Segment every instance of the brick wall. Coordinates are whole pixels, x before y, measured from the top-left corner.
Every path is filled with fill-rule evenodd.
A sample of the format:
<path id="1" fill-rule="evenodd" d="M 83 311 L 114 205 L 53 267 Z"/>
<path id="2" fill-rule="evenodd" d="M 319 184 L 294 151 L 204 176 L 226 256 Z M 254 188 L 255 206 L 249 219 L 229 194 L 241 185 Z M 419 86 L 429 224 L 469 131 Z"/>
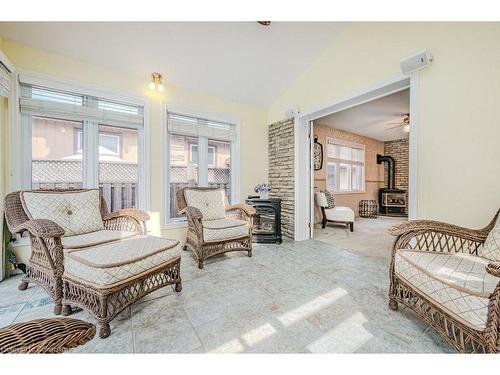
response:
<path id="1" fill-rule="evenodd" d="M 408 191 L 408 173 L 409 144 L 408 139 L 401 139 L 399 140 L 384 142 L 384 155 L 392 156 L 395 161 L 395 186 L 396 188 Z M 385 181 L 387 181 L 387 164 L 385 167 Z"/>
<path id="2" fill-rule="evenodd" d="M 288 119 L 269 125 L 269 182 L 272 186 L 271 197 L 282 198 L 282 231 L 283 235 L 293 239 L 294 235 L 294 124 L 293 119 Z"/>

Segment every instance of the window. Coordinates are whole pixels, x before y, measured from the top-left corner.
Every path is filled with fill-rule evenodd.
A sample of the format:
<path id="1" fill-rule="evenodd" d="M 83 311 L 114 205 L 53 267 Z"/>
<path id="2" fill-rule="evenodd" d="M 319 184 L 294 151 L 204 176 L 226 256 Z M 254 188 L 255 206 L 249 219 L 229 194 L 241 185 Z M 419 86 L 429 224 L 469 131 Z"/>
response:
<path id="1" fill-rule="evenodd" d="M 169 171 L 168 176 L 168 219 L 178 220 L 184 216 L 178 213 L 176 202 L 176 194 L 178 190 L 188 186 L 197 186 L 220 187 L 224 188 L 229 201 L 231 201 L 232 186 L 231 159 L 232 149 L 236 140 L 236 125 L 218 122 L 168 112 L 167 117 L 169 157 L 168 164 Z"/>
<path id="2" fill-rule="evenodd" d="M 52 189 L 81 188 L 83 185 L 83 174 L 82 159 L 81 155 L 75 154 L 73 144 L 74 134 L 82 133 L 83 126 L 83 122 L 79 122 L 45 117 L 33 116 L 31 118 L 32 127 L 31 132 L 31 189 Z"/>
<path id="3" fill-rule="evenodd" d="M 139 178 L 138 152 L 139 146 L 139 135 L 137 129 L 121 128 L 114 126 L 109 126 L 100 124 L 98 128 L 99 134 L 98 183 L 110 211 L 115 211 L 124 208 L 133 207 L 137 207 Z M 120 155 L 120 139 L 123 139 L 123 153 Z"/>
<path id="4" fill-rule="evenodd" d="M 208 149 L 208 158 L 207 162 L 209 167 L 215 167 L 216 146 L 210 146 L 209 144 Z M 194 160 L 198 160 L 198 148 L 197 144 L 190 144 L 190 154 L 189 158 L 192 163 Z"/>
<path id="5" fill-rule="evenodd" d="M 327 138 L 327 189 L 336 192 L 364 192 L 364 175 L 365 153 L 364 145 Z"/>
<path id="6" fill-rule="evenodd" d="M 31 174 L 25 177 L 24 185 L 34 189 L 45 188 L 66 188 L 99 187 L 110 211 L 142 206 L 138 201 L 144 202 L 144 197 L 140 197 L 139 193 L 143 184 L 141 157 L 144 130 L 143 107 L 125 103 L 120 103 L 96 97 L 44 88 L 21 82 L 21 94 L 20 103 L 24 132 L 30 135 L 30 144 L 27 148 L 30 152 L 26 154 L 31 166 Z"/>
<path id="7" fill-rule="evenodd" d="M 103 133 L 99 132 L 99 155 L 109 155 L 120 156 L 120 136 L 115 134 L 109 133 Z M 77 136 L 75 153 L 83 153 L 83 131 L 78 129 L 76 136 Z"/>
<path id="8" fill-rule="evenodd" d="M 99 155 L 107 155 L 120 156 L 120 136 L 115 134 L 105 133 L 99 132 Z"/>

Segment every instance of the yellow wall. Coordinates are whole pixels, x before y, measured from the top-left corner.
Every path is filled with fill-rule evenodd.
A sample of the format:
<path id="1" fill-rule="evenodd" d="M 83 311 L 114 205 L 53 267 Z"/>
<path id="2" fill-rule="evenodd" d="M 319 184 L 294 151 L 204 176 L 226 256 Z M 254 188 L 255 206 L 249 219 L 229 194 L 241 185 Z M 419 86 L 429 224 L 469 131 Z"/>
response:
<path id="1" fill-rule="evenodd" d="M 432 66 L 420 73 L 418 153 L 418 217 L 437 219 L 464 225 L 478 227 L 485 225 L 500 206 L 500 177 L 499 171 L 500 151 L 500 122 L 496 108 L 500 100 L 500 23 L 356 23 L 346 27 L 343 31 L 311 66 L 274 102 L 269 111 L 268 122 L 272 123 L 284 118 L 284 111 L 296 105 L 303 111 L 313 110 L 392 78 L 400 74 L 399 63 L 401 59 L 426 48 L 434 55 Z"/>
<path id="2" fill-rule="evenodd" d="M 240 125 L 240 165 L 241 169 L 240 188 L 240 195 L 242 199 L 253 192 L 253 187 L 257 182 L 266 181 L 268 168 L 267 153 L 267 137 L 266 114 L 265 109 L 179 88 L 168 84 L 168 75 L 164 94 L 157 93 L 153 95 L 147 90 L 147 86 L 149 77 L 139 77 L 114 70 L 109 70 L 77 60 L 40 50 L 31 48 L 6 40 L 3 45 L 3 51 L 16 67 L 81 82 L 104 90 L 120 92 L 125 94 L 148 97 L 150 105 L 150 147 L 148 151 L 151 157 L 151 180 L 150 185 L 152 221 L 152 227 L 153 233 L 159 233 L 159 225 L 162 197 L 162 182 L 161 159 L 158 155 L 162 155 L 161 130 L 162 101 L 174 106 L 178 106 L 217 117 L 221 115 L 227 117 L 239 119 Z M 162 231 L 163 236 L 184 240 L 185 229 L 171 229 Z"/>

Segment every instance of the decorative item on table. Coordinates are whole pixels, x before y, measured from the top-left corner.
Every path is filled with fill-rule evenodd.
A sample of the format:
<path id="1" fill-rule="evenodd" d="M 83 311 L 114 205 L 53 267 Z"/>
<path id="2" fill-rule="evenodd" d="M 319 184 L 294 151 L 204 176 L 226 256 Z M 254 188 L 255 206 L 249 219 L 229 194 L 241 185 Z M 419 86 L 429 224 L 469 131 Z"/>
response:
<path id="1" fill-rule="evenodd" d="M 272 189 L 272 187 L 270 184 L 262 183 L 263 184 L 258 184 L 254 187 L 254 191 L 260 195 L 260 199 L 269 199 L 269 193 Z"/>

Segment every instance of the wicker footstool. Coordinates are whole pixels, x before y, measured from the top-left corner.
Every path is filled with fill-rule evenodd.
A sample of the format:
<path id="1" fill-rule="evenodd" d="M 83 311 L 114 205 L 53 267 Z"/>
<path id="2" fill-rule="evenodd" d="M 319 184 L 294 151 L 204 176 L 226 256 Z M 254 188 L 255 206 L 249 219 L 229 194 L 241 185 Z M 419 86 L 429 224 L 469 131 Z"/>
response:
<path id="1" fill-rule="evenodd" d="M 103 338 L 110 336 L 110 329 L 109 322 L 125 308 L 149 293 L 166 285 L 175 284 L 175 291 L 180 292 L 182 288 L 180 273 L 180 247 L 178 241 L 146 235 L 142 235 L 125 240 L 92 247 L 69 250 L 65 255 L 65 268 L 62 278 L 63 282 L 62 315 L 70 315 L 72 305 L 77 306 L 86 310 L 97 319 L 100 325 L 99 336 Z"/>
<path id="2" fill-rule="evenodd" d="M 376 200 L 360 200 L 359 205 L 359 216 L 365 218 L 377 218 L 378 206 L 378 205 Z"/>

